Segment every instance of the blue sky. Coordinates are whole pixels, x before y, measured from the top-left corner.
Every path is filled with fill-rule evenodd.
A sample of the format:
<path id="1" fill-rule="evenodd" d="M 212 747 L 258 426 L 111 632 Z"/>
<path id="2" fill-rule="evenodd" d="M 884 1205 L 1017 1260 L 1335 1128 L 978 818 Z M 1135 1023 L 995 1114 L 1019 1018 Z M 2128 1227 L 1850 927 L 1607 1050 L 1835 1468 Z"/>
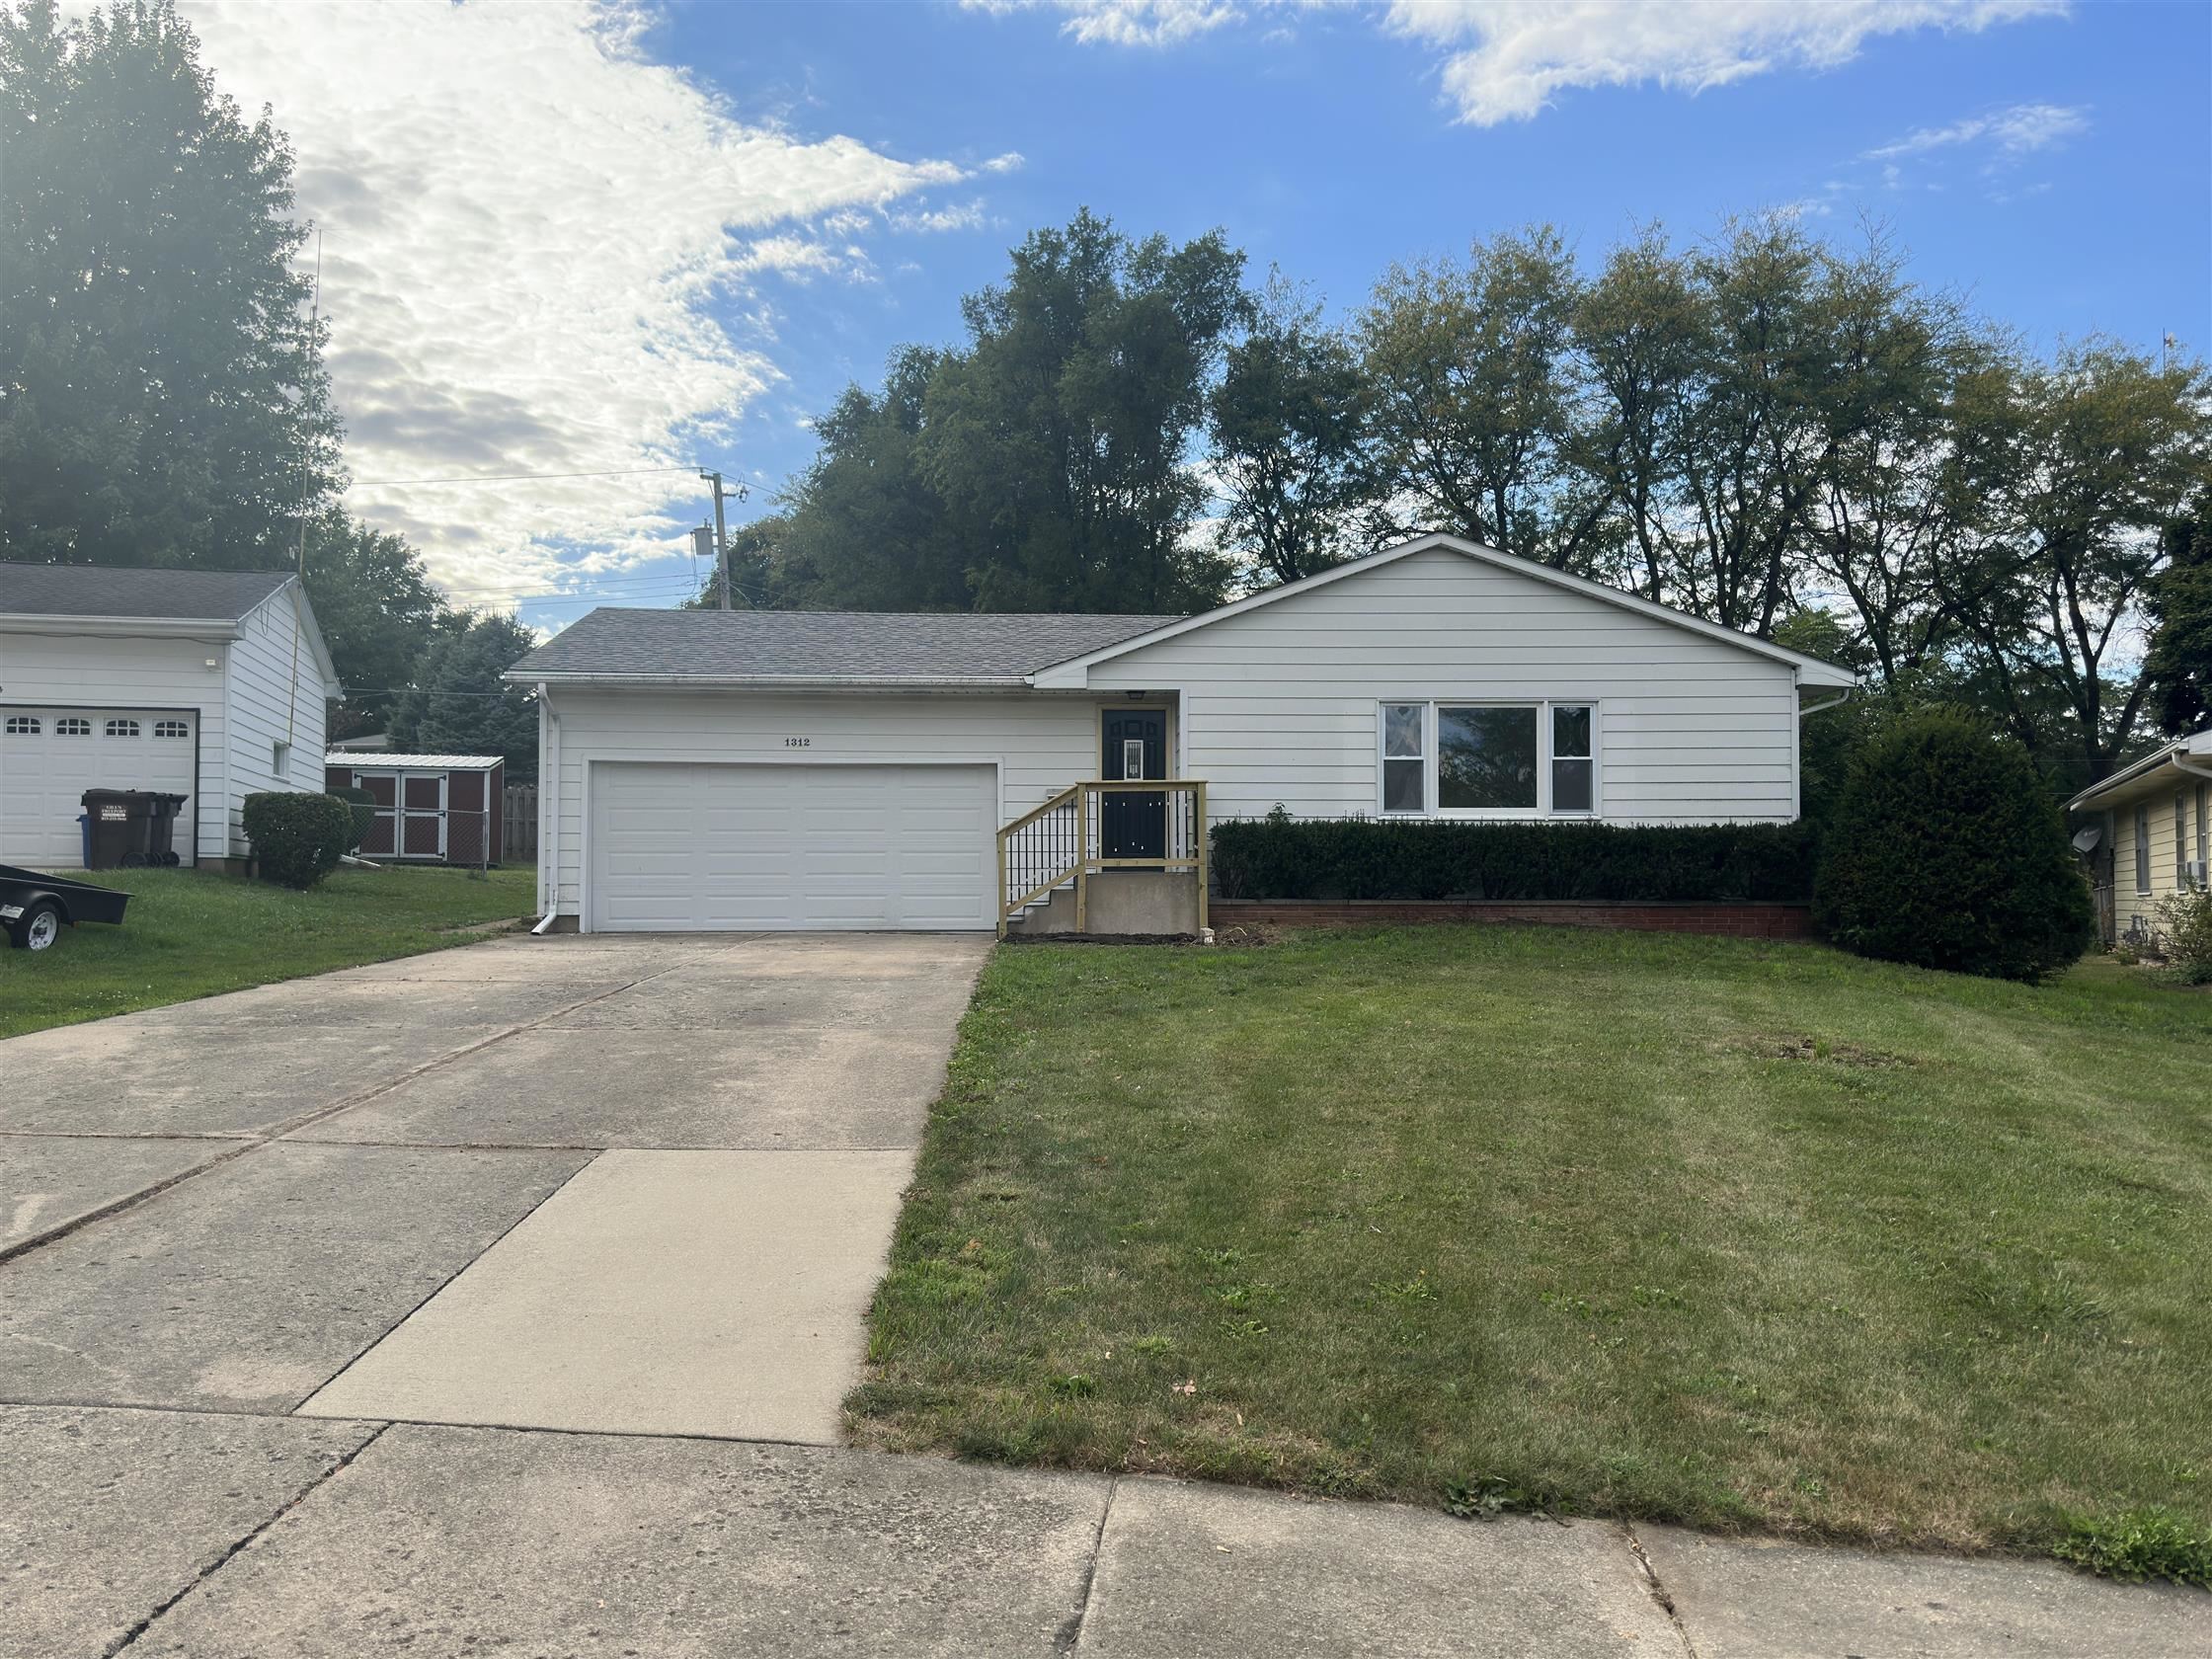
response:
<path id="1" fill-rule="evenodd" d="M 412 23 L 332 0 L 193 0 L 218 80 L 250 104 L 269 100 L 300 152 L 302 206 L 327 227 L 334 371 L 362 480 L 703 462 L 754 483 L 750 516 L 813 453 L 805 423 L 853 379 L 872 384 L 897 344 L 959 338 L 959 296 L 1001 276 L 1010 244 L 1087 204 L 1134 232 L 1187 237 L 1221 225 L 1261 275 L 1272 262 L 1344 312 L 1393 259 L 1462 252 L 1472 237 L 1550 219 L 1590 258 L 1645 220 L 1697 237 L 1730 214 L 1797 203 L 1821 233 L 1852 238 L 1860 214 L 1885 220 L 1923 281 L 1955 288 L 2038 346 L 2097 330 L 2149 347 L 2170 329 L 2198 354 L 2212 344 L 2212 6 L 2188 0 L 959 0 L 749 4 L 613 0 L 620 39 L 588 0 L 410 0 Z M 674 552 L 701 506 L 691 479 L 670 475 L 526 486 L 361 488 L 356 511 L 413 535 L 453 590 L 555 627 L 596 599 L 668 603 L 689 565 Z"/>
<path id="2" fill-rule="evenodd" d="M 1181 45 L 1084 45 L 1047 12 L 999 16 L 943 6 L 838 3 L 680 7 L 652 44 L 724 87 L 746 113 L 805 130 L 842 130 L 891 155 L 1022 156 L 1018 172 L 935 194 L 949 204 L 982 201 L 986 222 L 908 251 L 867 284 L 777 278 L 768 285 L 788 381 L 762 400 L 724 459 L 736 473 L 773 482 L 804 466 L 813 446 L 799 422 L 854 379 L 871 384 L 897 343 L 957 339 L 959 295 L 1000 276 L 1012 241 L 1088 203 L 1129 229 L 1186 237 L 1220 224 L 1259 271 L 1274 262 L 1340 310 L 1357 304 L 1390 259 L 1462 252 L 1471 237 L 1549 218 L 1591 258 L 1643 220 L 1701 236 L 1726 214 L 1802 201 L 1822 234 L 1855 238 L 1861 214 L 1887 222 L 1924 281 L 1957 289 L 2040 346 L 2095 330 L 2150 344 L 2170 329 L 2198 350 L 2212 337 L 2212 7 L 2107 3 L 1968 35 L 1926 31 L 1872 40 L 1843 68 L 1769 73 L 1694 95 L 1654 87 L 1570 89 L 1537 118 L 1478 127 L 1457 120 L 1438 91 L 1433 52 L 1350 16 L 1308 16 L 1287 27 L 1224 27 Z M 2024 106 L 2076 112 L 2081 130 L 2014 154 L 1991 136 L 1962 137 L 1882 160 L 1868 153 Z"/>

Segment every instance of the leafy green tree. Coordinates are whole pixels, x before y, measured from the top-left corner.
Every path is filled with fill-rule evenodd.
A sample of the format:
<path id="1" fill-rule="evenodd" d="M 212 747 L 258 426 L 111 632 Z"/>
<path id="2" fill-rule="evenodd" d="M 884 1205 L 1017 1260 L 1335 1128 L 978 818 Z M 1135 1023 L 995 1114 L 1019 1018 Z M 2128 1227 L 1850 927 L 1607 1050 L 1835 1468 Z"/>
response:
<path id="1" fill-rule="evenodd" d="M 1401 527 L 1451 530 L 1504 550 L 1572 567 L 1579 563 L 1579 525 L 1557 526 L 1551 508 L 1560 479 L 1568 420 L 1570 324 L 1582 291 L 1572 255 L 1555 229 L 1540 226 L 1475 244 L 1464 267 L 1441 262 L 1392 267 L 1382 277 L 1357 324 L 1361 360 L 1373 403 L 1376 457 L 1384 493 L 1404 500 Z"/>
<path id="2" fill-rule="evenodd" d="M 1367 399 L 1358 360 L 1345 340 L 1320 325 L 1319 310 L 1277 275 L 1257 301 L 1250 330 L 1227 350 L 1224 371 L 1209 400 L 1210 467 L 1224 504 L 1218 531 L 1221 546 L 1250 572 L 1251 586 L 1296 582 L 1358 554 L 1361 511 L 1373 500 L 1362 441 Z"/>
<path id="3" fill-rule="evenodd" d="M 2129 747 L 2158 676 L 2127 671 L 2136 631 L 2184 519 L 2212 477 L 2212 373 L 2189 358 L 2160 362 L 2108 339 L 2066 346 L 2051 362 L 2015 362 L 2004 404 L 1988 420 L 2009 435 L 1991 443 L 1985 470 L 1993 523 L 1986 541 L 1946 572 L 1947 600 L 1999 708 L 2024 742 L 2038 742 L 2037 710 L 2059 701 L 2070 726 L 2063 754 L 2053 754 L 2078 789 L 2110 773 Z"/>
<path id="4" fill-rule="evenodd" d="M 333 508 L 316 519 L 307 538 L 306 590 L 348 697 L 333 709 L 331 736 L 338 739 L 379 730 L 396 691 L 411 684 L 418 661 L 434 641 L 462 622 L 429 578 L 413 548 L 401 536 L 368 528 Z"/>
<path id="5" fill-rule="evenodd" d="M 740 560 L 758 560 L 757 602 L 767 607 L 917 611 L 961 610 L 977 608 L 977 548 L 966 539 L 966 527 L 925 473 L 921 453 L 926 398 L 949 354 L 909 347 L 895 355 L 880 393 L 851 386 L 815 428 L 822 447 L 814 464 L 793 484 L 785 513 L 737 548 Z"/>
<path id="6" fill-rule="evenodd" d="M 2150 711 L 2159 728 L 2170 737 L 2192 732 L 2212 721 L 2212 509 L 2202 506 L 2168 529 L 2165 567 L 2147 585 L 2145 609 L 2152 633 L 2143 672 L 2151 684 Z"/>
<path id="7" fill-rule="evenodd" d="M 394 750 L 411 752 L 499 754 L 505 757 L 509 782 L 536 782 L 538 724 L 536 704 L 525 690 L 503 682 L 499 676 L 537 644 L 535 636 L 509 616 L 494 614 L 471 618 L 464 627 L 443 634 L 427 649 L 418 667 L 414 686 L 395 700 L 388 729 Z"/>
<path id="8" fill-rule="evenodd" d="M 1990 735 L 1982 721 L 1968 714 L 1935 711 L 1895 721 L 1866 742 L 1854 761 L 1823 849 L 1815 886 L 1814 920 L 1835 942 L 1857 954 L 1955 972 L 2033 982 L 2070 964 L 2088 947 L 2094 929 L 2089 888 L 2069 846 L 2062 815 L 2024 748 Z"/>
<path id="9" fill-rule="evenodd" d="M 196 40 L 168 0 L 121 0 L 65 24 L 51 0 L 27 0 L 0 14 L 0 557 L 27 561 L 270 567 L 291 557 L 302 504 L 324 498 L 338 473 L 338 434 L 309 317 L 310 278 L 293 264 L 310 227 L 292 217 L 291 151 L 266 115 L 250 124 L 199 63 Z"/>
<path id="10" fill-rule="evenodd" d="M 970 553 L 973 604 L 983 610 L 1176 611 L 1217 603 L 1226 587 L 1226 563 L 1189 536 L 1205 495 L 1190 463 L 1205 415 L 1208 384 L 1230 329 L 1243 313 L 1242 259 L 1217 231 L 1177 247 L 1157 235 L 1134 242 L 1085 208 L 1065 228 L 1033 232 L 1015 251 L 1008 280 L 963 301 L 970 339 L 965 350 L 946 354 L 931 367 L 916 447 L 918 467 Z"/>

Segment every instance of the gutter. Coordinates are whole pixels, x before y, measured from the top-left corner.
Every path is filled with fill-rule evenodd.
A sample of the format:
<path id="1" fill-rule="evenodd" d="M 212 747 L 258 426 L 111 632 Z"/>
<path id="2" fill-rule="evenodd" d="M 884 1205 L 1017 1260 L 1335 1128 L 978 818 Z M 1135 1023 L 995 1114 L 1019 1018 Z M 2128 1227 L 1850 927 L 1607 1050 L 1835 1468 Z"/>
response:
<path id="1" fill-rule="evenodd" d="M 1026 689 L 1032 684 L 1028 676 L 830 674 L 819 675 L 725 675 L 510 672 L 501 677 L 518 684 L 688 688 L 807 688 L 831 687 L 898 688 L 904 686 L 935 686 L 986 689 Z"/>

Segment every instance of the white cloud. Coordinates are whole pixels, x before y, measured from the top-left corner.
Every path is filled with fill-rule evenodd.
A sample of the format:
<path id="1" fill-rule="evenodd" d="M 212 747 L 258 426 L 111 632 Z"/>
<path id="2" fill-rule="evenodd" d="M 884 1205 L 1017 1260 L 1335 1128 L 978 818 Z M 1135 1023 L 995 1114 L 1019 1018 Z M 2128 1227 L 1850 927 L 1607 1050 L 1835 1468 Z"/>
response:
<path id="1" fill-rule="evenodd" d="M 438 579 L 465 600 L 497 600 L 674 551 L 697 513 L 697 485 L 687 474 L 433 487 L 365 482 L 457 474 L 604 471 L 689 463 L 698 437 L 719 432 L 779 375 L 744 283 L 759 275 L 869 276 L 866 254 L 849 239 L 861 222 L 879 226 L 900 199 L 967 176 L 947 161 L 894 159 L 845 136 L 811 140 L 742 119 L 707 86 L 644 55 L 640 40 L 655 16 L 636 0 L 185 0 L 217 85 L 251 111 L 268 102 L 296 150 L 298 210 L 323 228 L 323 309 L 334 330 L 330 362 L 356 485 L 348 504 L 368 521 L 409 535 Z M 735 342 L 709 308 L 752 309 Z"/>
<path id="2" fill-rule="evenodd" d="M 1930 28 L 1972 30 L 2064 10 L 2064 0 L 1391 0 L 1389 25 L 1401 34 L 1453 50 L 1442 70 L 1443 84 L 1465 121 L 1482 125 L 1535 117 L 1564 88 L 1654 83 L 1671 90 L 1695 93 L 1780 68 L 1827 69 L 1849 62 L 1869 38 Z"/>
<path id="3" fill-rule="evenodd" d="M 2006 157 L 2016 157 L 2060 143 L 2089 130 L 2088 108 L 2025 103 L 1938 127 L 1919 129 L 1899 140 L 1864 152 L 1863 160 L 1895 160 L 1948 147 L 1986 145 Z"/>
<path id="4" fill-rule="evenodd" d="M 894 229 L 909 232 L 938 233 L 983 228 L 988 221 L 986 205 L 980 198 L 960 204 L 934 209 L 923 207 L 890 213 L 889 222 Z"/>
<path id="5" fill-rule="evenodd" d="M 2033 16 L 2064 13 L 2069 0 L 963 0 L 970 7 L 999 14 L 1048 7 L 1066 15 L 1066 32 L 1086 42 L 1166 46 L 1253 16 L 1349 4 L 1378 15 L 1389 31 L 1442 51 L 1441 82 L 1462 120 L 1479 126 L 1536 117 L 1564 89 L 1650 83 L 1693 93 L 1780 68 L 1825 69 L 1850 61 L 1870 38 L 1931 28 L 1973 31 Z"/>
<path id="6" fill-rule="evenodd" d="M 988 160 L 982 164 L 982 171 L 988 173 L 1001 174 L 1017 171 L 1025 165 L 1026 158 L 1019 151 L 1008 151 Z"/>
<path id="7" fill-rule="evenodd" d="M 1000 14 L 1047 8 L 1067 14 L 1063 30 L 1082 42 L 1124 45 L 1165 45 L 1190 39 L 1237 20 L 1243 14 L 1231 0 L 962 0 L 966 8 Z"/>

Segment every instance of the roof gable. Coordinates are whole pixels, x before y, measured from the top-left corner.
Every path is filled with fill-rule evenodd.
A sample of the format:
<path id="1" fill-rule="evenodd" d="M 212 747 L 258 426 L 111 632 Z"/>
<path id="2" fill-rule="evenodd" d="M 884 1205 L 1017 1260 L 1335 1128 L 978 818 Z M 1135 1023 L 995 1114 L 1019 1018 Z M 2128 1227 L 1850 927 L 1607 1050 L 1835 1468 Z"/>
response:
<path id="1" fill-rule="evenodd" d="M 1848 688 L 1857 683 L 1852 672 L 1600 584 L 1447 533 L 1434 531 L 1293 584 L 1281 586 L 1200 615 L 1178 619 L 1150 632 L 1116 642 L 1058 664 L 1035 676 L 1035 684 L 1047 688 L 1082 688 L 1089 668 L 1295 596 L 1311 593 L 1432 550 L 1446 551 L 1502 569 L 1791 667 L 1804 684 Z"/>

